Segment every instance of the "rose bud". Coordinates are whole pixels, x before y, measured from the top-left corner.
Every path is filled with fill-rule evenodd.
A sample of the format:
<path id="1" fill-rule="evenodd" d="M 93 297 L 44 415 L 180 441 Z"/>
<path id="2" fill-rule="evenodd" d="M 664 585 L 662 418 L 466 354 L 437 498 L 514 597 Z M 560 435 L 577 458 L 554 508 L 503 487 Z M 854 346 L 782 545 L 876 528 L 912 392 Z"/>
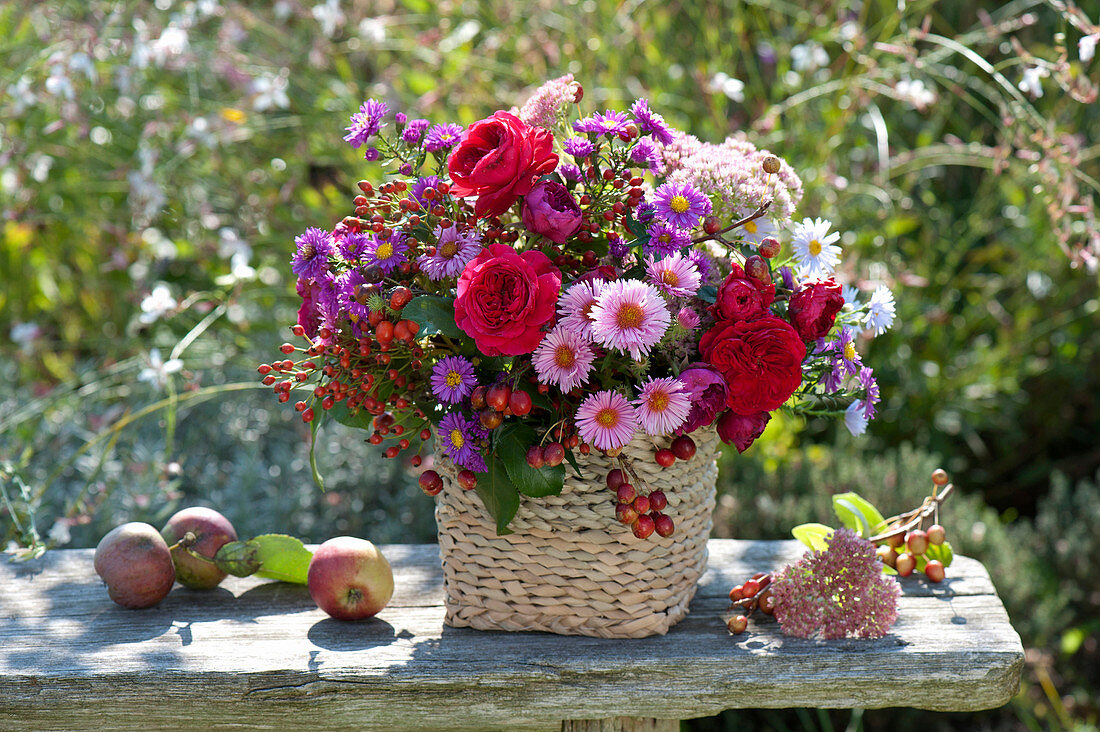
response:
<path id="1" fill-rule="evenodd" d="M 523 211 L 523 224 L 531 232 L 542 235 L 558 244 L 562 244 L 579 229 L 582 219 L 582 211 L 571 193 L 560 183 L 548 180 L 538 182 L 524 198 Z"/>

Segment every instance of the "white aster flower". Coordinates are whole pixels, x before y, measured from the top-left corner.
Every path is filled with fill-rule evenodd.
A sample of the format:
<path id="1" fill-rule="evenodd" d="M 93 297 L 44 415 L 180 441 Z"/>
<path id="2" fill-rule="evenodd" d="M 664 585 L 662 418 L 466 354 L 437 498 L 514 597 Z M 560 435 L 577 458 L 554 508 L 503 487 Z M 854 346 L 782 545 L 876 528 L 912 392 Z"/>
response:
<path id="1" fill-rule="evenodd" d="M 277 76 L 264 75 L 253 79 L 251 86 L 255 96 L 252 101 L 252 106 L 256 111 L 261 112 L 274 108 L 286 109 L 291 105 L 286 91 L 288 84 L 286 77 L 281 75 Z"/>
<path id="2" fill-rule="evenodd" d="M 796 227 L 792 245 L 795 259 L 798 265 L 798 274 L 804 278 L 824 278 L 833 272 L 840 259 L 840 247 L 834 244 L 840 237 L 839 232 L 829 232 L 831 222 L 820 218 L 813 220 L 806 218 Z"/>
<path id="3" fill-rule="evenodd" d="M 895 302 L 893 294 L 885 285 L 880 285 L 873 293 L 867 305 L 867 312 L 864 318 L 864 323 L 866 330 L 873 330 L 875 335 L 880 335 L 893 325 L 895 317 Z"/>
<path id="4" fill-rule="evenodd" d="M 346 18 L 339 6 L 339 0 L 327 0 L 325 3 L 314 6 L 311 11 L 313 16 L 320 24 L 323 34 L 328 37 L 333 37 L 338 29 L 344 25 Z"/>
<path id="5" fill-rule="evenodd" d="M 160 389 L 166 387 L 168 375 L 182 370 L 182 360 L 174 358 L 164 363 L 158 348 L 154 348 L 149 352 L 148 359 L 149 366 L 143 369 L 138 376 L 138 380 L 150 383 Z"/>
<path id="6" fill-rule="evenodd" d="M 154 288 L 151 294 L 144 298 L 141 304 L 142 313 L 139 317 L 140 323 L 149 324 L 163 317 L 176 308 L 177 302 L 166 284 L 158 283 Z"/>
<path id="7" fill-rule="evenodd" d="M 740 80 L 729 76 L 723 72 L 719 72 L 711 79 L 710 83 L 712 90 L 722 93 L 730 99 L 739 103 L 744 101 L 744 92 L 745 84 Z"/>
<path id="8" fill-rule="evenodd" d="M 791 48 L 790 53 L 791 64 L 794 71 L 799 72 L 811 72 L 821 67 L 827 66 L 830 59 L 823 46 L 813 41 L 808 41 L 797 45 Z"/>
<path id="9" fill-rule="evenodd" d="M 1078 43 L 1079 49 L 1079 58 L 1082 63 L 1088 63 L 1093 59 L 1098 42 L 1100 42 L 1100 33 L 1096 33 L 1081 38 Z"/>
<path id="10" fill-rule="evenodd" d="M 1033 98 L 1038 98 L 1043 96 L 1043 91 L 1041 81 L 1042 78 L 1049 76 L 1049 72 L 1044 68 L 1036 66 L 1028 66 L 1023 72 L 1021 80 L 1018 85 L 1019 89 Z"/>
<path id="11" fill-rule="evenodd" d="M 844 422 L 846 427 L 853 436 L 858 436 L 863 434 L 866 430 L 868 424 L 868 420 L 864 415 L 863 402 L 858 400 L 852 402 L 845 411 L 844 418 Z"/>
<path id="12" fill-rule="evenodd" d="M 848 284 L 842 284 L 842 296 L 846 305 L 854 309 L 858 308 L 860 305 L 859 298 L 860 292 L 855 286 Z"/>

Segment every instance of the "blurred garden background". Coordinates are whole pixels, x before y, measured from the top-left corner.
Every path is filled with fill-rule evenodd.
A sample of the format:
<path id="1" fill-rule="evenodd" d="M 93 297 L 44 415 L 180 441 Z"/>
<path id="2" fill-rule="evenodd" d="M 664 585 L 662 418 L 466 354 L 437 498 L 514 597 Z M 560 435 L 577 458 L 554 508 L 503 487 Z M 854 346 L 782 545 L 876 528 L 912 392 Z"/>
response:
<path id="1" fill-rule="evenodd" d="M 946 2 L 891 0 L 701 0 L 362 0 L 6 2 L 0 11 L 0 544 L 14 555 L 47 547 L 88 547 L 122 520 L 162 521 L 184 504 L 217 506 L 245 536 L 277 530 L 315 541 L 346 533 L 384 542 L 434 540 L 433 502 L 418 490 L 413 469 L 369 451 L 361 435 L 332 423 L 319 436 L 318 458 L 328 489 L 321 493 L 310 478 L 308 427 L 258 383 L 255 369 L 287 339 L 298 303 L 288 264 L 295 234 L 343 216 L 357 179 L 381 175 L 341 140 L 348 116 L 370 95 L 418 117 L 467 123 L 517 104 L 541 81 L 572 72 L 583 85 L 585 113 L 647 97 L 669 122 L 713 142 L 740 131 L 793 164 L 807 187 L 798 215 L 831 218 L 862 271 L 891 284 L 898 302 L 894 329 L 861 347 L 882 385 L 881 414 L 860 439 L 831 424 L 776 419 L 750 451 L 723 456 L 716 536 L 785 539 L 795 524 L 831 520 L 830 494 L 854 489 L 891 514 L 919 504 L 935 466 L 946 467 L 961 490 L 941 518 L 956 549 L 984 561 L 1028 650 L 1023 689 L 1008 707 L 974 716 L 902 711 L 749 710 L 689 723 L 689 729 L 1098 729 L 1100 719 L 1100 366 L 1097 202 L 1100 198 L 1099 5 L 1049 0 Z"/>

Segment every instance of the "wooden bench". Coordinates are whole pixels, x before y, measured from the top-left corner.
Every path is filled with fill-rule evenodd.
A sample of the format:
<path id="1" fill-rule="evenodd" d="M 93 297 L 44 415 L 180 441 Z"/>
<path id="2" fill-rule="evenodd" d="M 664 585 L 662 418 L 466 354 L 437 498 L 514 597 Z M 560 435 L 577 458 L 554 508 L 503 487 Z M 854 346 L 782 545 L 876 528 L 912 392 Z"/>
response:
<path id="1" fill-rule="evenodd" d="M 839 708 L 913 707 L 957 712 L 1002 706 L 1017 692 L 1024 651 L 984 568 L 975 560 L 958 556 L 946 582 L 935 586 L 915 577 L 904 580 L 898 621 L 890 635 L 880 640 L 810 641 L 783 636 L 774 621 L 754 622 L 743 636 L 729 636 L 723 621 L 729 589 L 754 571 L 774 569 L 802 554 L 798 542 L 711 540 L 708 570 L 687 617 L 666 636 L 635 640 L 606 640 L 535 633 L 497 633 L 443 627 L 442 578 L 436 545 L 392 545 L 381 547 L 395 570 L 396 592 L 388 608 L 373 620 L 353 623 L 331 620 L 315 607 L 304 587 L 254 579 L 229 578 L 218 590 L 197 593 L 177 586 L 163 603 L 150 610 L 128 611 L 113 604 L 92 568 L 92 550 L 57 550 L 24 565 L 0 560 L 0 729 L 132 729 L 221 727 L 287 729 L 676 729 L 675 720 L 715 714 L 729 708 L 805 706 Z"/>

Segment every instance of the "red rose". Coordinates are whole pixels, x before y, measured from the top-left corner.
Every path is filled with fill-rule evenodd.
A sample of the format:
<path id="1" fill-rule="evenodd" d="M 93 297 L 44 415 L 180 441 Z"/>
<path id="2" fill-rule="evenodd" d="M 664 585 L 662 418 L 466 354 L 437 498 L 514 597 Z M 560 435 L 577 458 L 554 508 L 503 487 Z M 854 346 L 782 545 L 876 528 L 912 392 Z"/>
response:
<path id="1" fill-rule="evenodd" d="M 769 313 L 751 320 L 719 322 L 704 334 L 698 345 L 704 360 L 717 368 L 723 375 L 729 388 L 726 405 L 739 415 L 750 416 L 762 411 L 770 412 L 782 405 L 802 382 L 802 362 L 806 354 L 806 345 L 787 322 Z"/>
<path id="2" fill-rule="evenodd" d="M 721 415 L 717 422 L 717 433 L 724 443 L 734 444 L 739 453 L 743 453 L 763 432 L 771 416 L 768 412 L 762 411 L 750 416 L 740 415 L 730 409 Z"/>
<path id="3" fill-rule="evenodd" d="M 547 129 L 529 126 L 513 115 L 499 110 L 491 117 L 472 124 L 448 159 L 448 168 L 452 182 L 450 192 L 459 197 L 478 195 L 474 213 L 480 217 L 503 214 L 519 197 L 530 192 L 536 178 L 555 169 L 558 162 L 558 155 L 552 151 L 553 137 Z"/>
<path id="4" fill-rule="evenodd" d="M 747 276 L 741 265 L 733 264 L 731 273 L 718 289 L 715 303 L 709 309 L 718 321 L 746 320 L 762 313 L 771 305 L 775 295 L 775 284 Z"/>
<path id="5" fill-rule="evenodd" d="M 505 244 L 492 244 L 466 265 L 457 282 L 457 296 L 454 304 L 456 323 L 466 334 L 473 338 L 480 351 L 488 356 L 525 354 L 534 351 L 544 336 L 541 328 L 553 317 L 561 283 L 561 275 L 546 255 L 538 251 L 526 251 L 521 254 Z"/>
<path id="6" fill-rule="evenodd" d="M 789 320 L 801 338 L 808 342 L 825 336 L 834 324 L 835 317 L 844 304 L 842 289 L 834 280 L 805 281 L 792 295 L 789 302 L 788 311 Z"/>

